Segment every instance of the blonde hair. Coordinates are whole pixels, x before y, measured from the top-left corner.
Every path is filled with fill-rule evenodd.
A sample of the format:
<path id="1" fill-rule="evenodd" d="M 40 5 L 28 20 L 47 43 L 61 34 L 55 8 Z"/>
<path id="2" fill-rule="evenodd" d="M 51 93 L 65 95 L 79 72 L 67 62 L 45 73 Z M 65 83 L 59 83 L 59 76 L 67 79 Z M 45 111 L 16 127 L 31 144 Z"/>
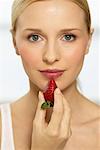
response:
<path id="1" fill-rule="evenodd" d="M 26 8 L 33 3 L 39 1 L 48 1 L 46 0 L 14 0 L 12 7 L 12 14 L 11 18 L 12 22 L 12 27 L 11 31 L 14 32 L 16 31 L 16 25 L 18 18 L 24 10 Z M 91 27 L 91 17 L 89 7 L 87 0 L 69 0 L 75 3 L 82 9 L 83 9 L 83 10 L 85 14 L 85 19 L 87 27 L 88 32 L 90 33 Z"/>

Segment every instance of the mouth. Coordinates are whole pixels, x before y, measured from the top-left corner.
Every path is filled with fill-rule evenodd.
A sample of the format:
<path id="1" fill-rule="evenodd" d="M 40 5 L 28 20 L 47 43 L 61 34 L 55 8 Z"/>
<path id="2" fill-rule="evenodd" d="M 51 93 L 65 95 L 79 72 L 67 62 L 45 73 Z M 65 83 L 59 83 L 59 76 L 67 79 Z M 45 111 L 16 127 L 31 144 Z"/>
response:
<path id="1" fill-rule="evenodd" d="M 49 79 L 55 79 L 61 76 L 61 74 L 62 76 L 65 70 L 52 69 L 48 69 L 46 70 L 40 70 L 40 73 L 44 76 Z"/>

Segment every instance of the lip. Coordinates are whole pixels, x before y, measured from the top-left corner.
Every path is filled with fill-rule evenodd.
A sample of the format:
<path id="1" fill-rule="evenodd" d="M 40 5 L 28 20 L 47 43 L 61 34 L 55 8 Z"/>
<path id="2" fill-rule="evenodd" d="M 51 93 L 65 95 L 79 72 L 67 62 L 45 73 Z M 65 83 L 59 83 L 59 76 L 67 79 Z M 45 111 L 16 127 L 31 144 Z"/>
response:
<path id="1" fill-rule="evenodd" d="M 42 75 L 50 79 L 54 79 L 60 77 L 64 72 L 64 70 L 54 69 L 49 69 L 40 71 L 42 74 Z"/>

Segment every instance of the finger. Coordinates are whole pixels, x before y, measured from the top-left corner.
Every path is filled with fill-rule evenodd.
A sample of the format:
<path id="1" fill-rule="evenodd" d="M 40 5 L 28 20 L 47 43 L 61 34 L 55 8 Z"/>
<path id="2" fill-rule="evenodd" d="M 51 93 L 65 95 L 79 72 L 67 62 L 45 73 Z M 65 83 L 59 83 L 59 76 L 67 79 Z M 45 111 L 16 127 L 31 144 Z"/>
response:
<path id="1" fill-rule="evenodd" d="M 60 90 L 57 88 L 54 93 L 54 104 L 53 111 L 50 122 L 49 121 L 48 130 L 51 131 L 58 132 L 59 130 L 60 125 L 62 120 L 63 112 L 64 111 L 63 108 L 64 110 L 63 105 L 62 99 L 63 101 L 62 96 Z"/>
<path id="2" fill-rule="evenodd" d="M 63 136 L 65 137 L 69 137 L 70 133 L 71 129 L 70 131 L 70 126 L 71 114 L 71 110 L 68 102 L 64 97 L 63 95 L 63 102 L 64 110 L 64 114 L 62 119 L 60 131 Z"/>
<path id="3" fill-rule="evenodd" d="M 40 90 L 39 93 L 38 97 L 39 99 L 36 112 L 35 116 L 34 121 L 35 122 L 38 124 L 42 125 L 46 122 L 45 121 L 46 110 L 41 109 L 41 106 L 44 101 L 45 103 L 45 100 L 42 92 Z"/>

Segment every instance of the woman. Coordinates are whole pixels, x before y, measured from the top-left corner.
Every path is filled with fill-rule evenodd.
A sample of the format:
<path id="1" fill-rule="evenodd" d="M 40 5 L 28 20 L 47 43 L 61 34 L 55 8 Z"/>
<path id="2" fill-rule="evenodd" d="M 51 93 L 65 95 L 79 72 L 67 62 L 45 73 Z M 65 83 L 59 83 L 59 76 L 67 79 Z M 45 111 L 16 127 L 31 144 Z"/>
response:
<path id="1" fill-rule="evenodd" d="M 77 78 L 82 68 L 85 55 L 88 53 L 93 31 L 91 27 L 91 20 L 89 8 L 86 0 L 40 0 L 15 0 L 12 9 L 12 34 L 14 46 L 18 55 L 20 55 L 25 71 L 29 77 L 30 89 L 28 93 L 17 101 L 13 103 L 1 106 L 1 114 L 2 128 L 0 128 L 0 134 L 2 131 L 1 142 L 1 150 L 9 149 L 12 150 L 58 150 L 99 150 L 99 144 L 98 140 L 99 134 L 99 110 L 98 106 L 89 100 L 80 93 L 77 88 Z M 57 86 L 54 92 L 54 104 L 53 108 L 47 109 L 41 109 L 41 105 L 46 101 L 43 95 L 43 91 L 47 88 L 48 83 L 52 78 L 55 82 Z M 12 118 L 12 124 L 10 123 Z M 5 117 L 6 119 L 6 124 L 5 121 Z"/>

